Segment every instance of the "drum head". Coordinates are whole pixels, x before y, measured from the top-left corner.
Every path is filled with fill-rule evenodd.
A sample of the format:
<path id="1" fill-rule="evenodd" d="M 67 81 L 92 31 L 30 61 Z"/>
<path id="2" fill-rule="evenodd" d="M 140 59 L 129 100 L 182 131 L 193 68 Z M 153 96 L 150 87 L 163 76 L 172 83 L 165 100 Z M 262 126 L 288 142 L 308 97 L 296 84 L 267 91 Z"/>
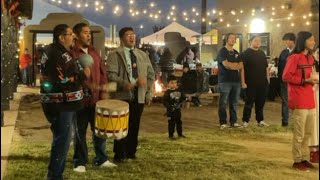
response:
<path id="1" fill-rule="evenodd" d="M 113 110 L 117 111 L 120 110 L 129 109 L 129 104 L 127 102 L 119 100 L 111 99 L 107 99 L 105 100 L 101 100 L 96 103 L 96 108 L 100 108 Z"/>

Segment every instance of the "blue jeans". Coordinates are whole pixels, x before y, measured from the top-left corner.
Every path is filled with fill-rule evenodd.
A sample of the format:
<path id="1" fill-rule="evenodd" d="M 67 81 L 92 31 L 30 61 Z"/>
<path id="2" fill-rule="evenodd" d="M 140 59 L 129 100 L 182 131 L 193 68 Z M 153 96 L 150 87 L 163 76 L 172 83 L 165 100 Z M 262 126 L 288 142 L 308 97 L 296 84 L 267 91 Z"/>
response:
<path id="1" fill-rule="evenodd" d="M 26 67 L 22 69 L 22 80 L 23 84 L 29 85 L 30 84 L 29 75 L 29 67 L 31 66 L 27 65 Z"/>
<path id="2" fill-rule="evenodd" d="M 289 113 L 288 102 L 288 96 L 287 83 L 283 82 L 281 82 L 280 85 L 281 91 L 282 107 L 282 123 L 284 124 L 288 124 Z"/>
<path id="3" fill-rule="evenodd" d="M 44 112 L 45 115 L 47 119 L 51 124 L 51 130 L 53 134 L 53 138 L 50 156 L 50 159 L 48 169 L 47 179 L 50 180 L 62 180 L 63 178 L 63 173 L 66 161 L 68 151 L 70 144 L 71 137 L 72 127 L 74 123 L 76 115 L 75 112 L 55 112 L 57 113 Z"/>
<path id="4" fill-rule="evenodd" d="M 227 82 L 229 83 L 219 83 L 220 96 L 219 103 L 219 108 L 218 113 L 219 115 L 220 125 L 228 123 L 227 122 L 227 118 L 226 107 L 229 102 L 230 125 L 231 124 L 232 125 L 237 122 L 237 107 L 240 94 L 241 87 L 240 82 L 238 83 L 231 83 Z"/>
<path id="5" fill-rule="evenodd" d="M 73 159 L 74 167 L 81 166 L 79 165 L 84 166 L 87 164 L 88 160 L 88 150 L 86 140 L 86 135 L 88 124 L 90 124 L 90 128 L 92 132 L 92 136 L 94 149 L 96 155 L 93 161 L 94 165 L 98 166 L 108 160 L 108 157 L 106 153 L 106 139 L 98 138 L 100 137 L 95 136 L 94 125 L 95 127 L 95 107 L 85 107 L 77 112 L 77 128 L 75 128 L 75 139 L 74 154 Z"/>

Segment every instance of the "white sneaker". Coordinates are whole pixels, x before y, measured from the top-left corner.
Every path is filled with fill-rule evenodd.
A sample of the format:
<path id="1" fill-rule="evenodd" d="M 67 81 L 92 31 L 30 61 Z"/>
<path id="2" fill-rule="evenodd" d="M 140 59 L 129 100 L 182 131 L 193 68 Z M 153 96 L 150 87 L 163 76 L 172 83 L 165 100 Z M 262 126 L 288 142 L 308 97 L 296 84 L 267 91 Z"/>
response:
<path id="1" fill-rule="evenodd" d="M 257 126 L 262 127 L 266 127 L 270 126 L 263 121 L 259 121 L 261 122 L 257 124 L 259 125 Z"/>
<path id="2" fill-rule="evenodd" d="M 235 123 L 232 125 L 231 124 L 231 128 L 242 128 L 244 126 L 239 125 L 241 124 Z"/>
<path id="3" fill-rule="evenodd" d="M 248 122 L 244 122 L 243 125 L 244 129 L 245 128 L 249 126 L 249 123 Z"/>
<path id="4" fill-rule="evenodd" d="M 227 128 L 227 124 L 222 124 L 221 126 L 220 124 L 220 129 L 224 129 Z"/>
<path id="5" fill-rule="evenodd" d="M 85 172 L 86 172 L 86 167 L 84 166 L 77 166 L 77 167 L 73 169 L 73 171 L 82 173 Z"/>
<path id="6" fill-rule="evenodd" d="M 108 160 L 106 161 L 102 164 L 101 163 L 100 167 L 105 167 L 109 168 L 113 167 L 117 167 L 117 165 L 112 163 Z"/>

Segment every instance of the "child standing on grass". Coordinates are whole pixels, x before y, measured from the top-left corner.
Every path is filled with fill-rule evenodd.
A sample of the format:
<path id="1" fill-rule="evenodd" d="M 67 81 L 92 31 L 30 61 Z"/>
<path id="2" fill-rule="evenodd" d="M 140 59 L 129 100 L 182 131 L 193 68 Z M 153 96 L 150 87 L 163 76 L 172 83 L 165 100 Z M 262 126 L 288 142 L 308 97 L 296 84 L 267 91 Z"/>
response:
<path id="1" fill-rule="evenodd" d="M 185 137 L 182 133 L 181 109 L 182 105 L 182 104 L 186 99 L 185 95 L 178 89 L 177 83 L 177 79 L 176 77 L 171 75 L 167 79 L 168 84 L 168 88 L 164 94 L 163 98 L 163 102 L 164 106 L 168 109 L 166 114 L 168 119 L 168 127 L 169 137 L 172 141 L 174 138 L 174 130 L 176 126 L 177 132 L 179 137 Z"/>

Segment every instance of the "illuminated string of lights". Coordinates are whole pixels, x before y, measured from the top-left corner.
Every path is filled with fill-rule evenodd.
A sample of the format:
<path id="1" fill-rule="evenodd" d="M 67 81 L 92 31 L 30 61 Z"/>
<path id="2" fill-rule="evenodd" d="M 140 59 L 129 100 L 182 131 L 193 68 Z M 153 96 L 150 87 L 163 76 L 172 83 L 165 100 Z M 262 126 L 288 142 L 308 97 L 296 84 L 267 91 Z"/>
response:
<path id="1" fill-rule="evenodd" d="M 200 10 L 195 7 L 191 7 L 188 11 L 187 9 L 180 11 L 181 10 L 178 6 L 173 4 L 166 9 L 161 9 L 156 3 L 152 1 L 149 3 L 140 7 L 140 4 L 135 0 L 128 0 L 129 9 L 127 10 L 123 9 L 124 6 L 118 5 L 109 5 L 114 15 L 118 15 L 124 12 L 129 14 L 131 18 L 148 18 L 154 20 L 155 22 L 160 21 L 165 19 L 170 22 L 173 21 L 181 21 L 189 23 L 195 23 L 206 22 L 210 26 L 224 26 L 228 27 L 233 26 L 238 26 L 240 25 L 246 27 L 249 20 L 240 19 L 240 15 L 247 19 L 250 17 L 254 18 L 258 17 L 262 13 L 265 18 L 271 22 L 278 21 L 275 26 L 279 27 L 281 26 L 277 24 L 283 24 L 282 20 L 286 19 L 292 27 L 295 23 L 294 24 L 293 20 L 298 19 L 302 19 L 306 21 L 305 25 L 310 25 L 311 23 L 310 17 L 314 16 L 312 13 L 306 14 L 299 16 L 295 15 L 295 17 L 292 12 L 286 17 L 280 16 L 282 17 L 276 16 L 290 10 L 287 4 L 283 4 L 277 7 L 273 6 L 269 7 L 265 7 L 255 8 L 247 10 L 241 9 L 221 10 L 214 8 L 207 8 L 209 9 L 206 14 L 208 18 L 201 18 Z M 59 5 L 63 5 L 67 4 L 75 9 L 84 8 L 93 8 L 100 13 L 105 13 L 108 9 L 104 8 L 107 2 L 100 0 L 93 1 L 77 0 L 70 0 L 66 1 L 56 0 L 48 0 L 52 3 Z M 230 15 L 237 17 L 234 21 L 225 22 L 225 17 Z M 169 13 L 162 13 L 167 12 Z"/>

